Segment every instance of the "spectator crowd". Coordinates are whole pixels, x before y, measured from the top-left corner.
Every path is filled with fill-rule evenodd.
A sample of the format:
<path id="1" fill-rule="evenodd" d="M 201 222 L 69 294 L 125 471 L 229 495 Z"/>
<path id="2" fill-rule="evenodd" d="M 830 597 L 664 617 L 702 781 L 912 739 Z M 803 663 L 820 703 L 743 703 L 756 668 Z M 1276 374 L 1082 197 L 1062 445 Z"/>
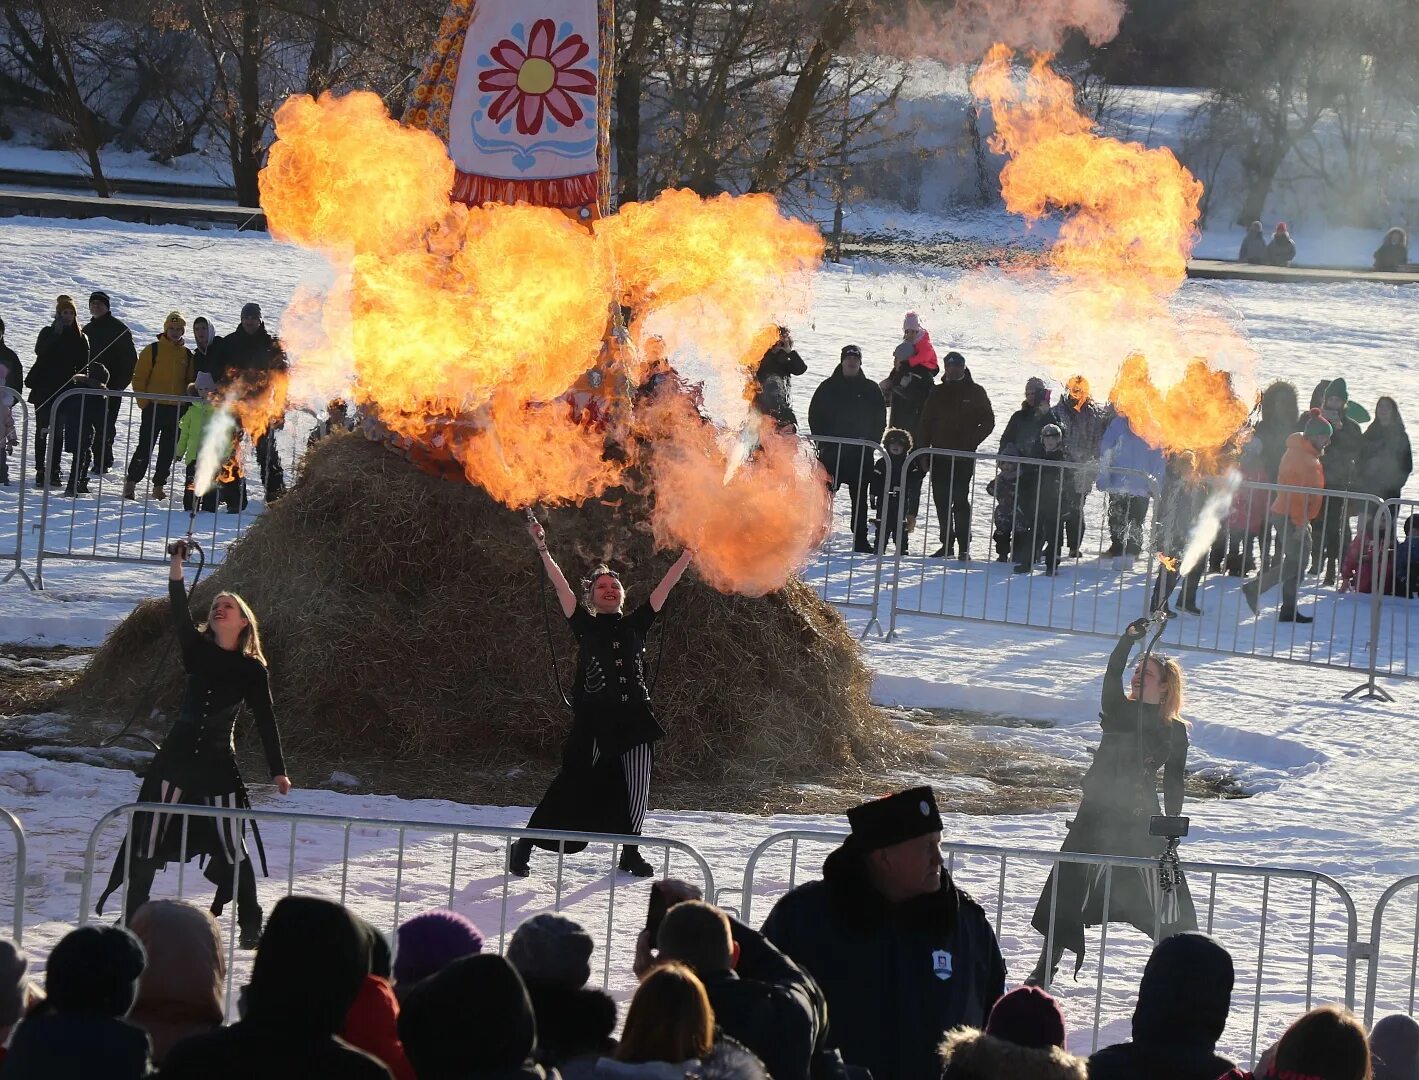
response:
<path id="1" fill-rule="evenodd" d="M 1129 1040 L 1083 1055 L 1072 1042 L 1061 1003 L 1036 984 L 1010 988 L 996 937 L 981 905 L 953 881 L 940 855 L 941 821 L 931 788 L 915 788 L 849 809 L 850 834 L 824 863 L 822 879 L 798 885 L 779 900 L 759 931 L 703 900 L 692 885 L 669 879 L 655 882 L 632 964 L 638 983 L 618 1029 L 618 1003 L 591 983 L 592 936 L 561 914 L 539 914 L 518 925 L 501 956 L 487 952 L 478 927 L 452 910 L 427 911 L 402 923 L 390 939 L 334 902 L 295 894 L 277 902 L 256 946 L 249 982 L 237 994 L 237 1021 L 226 1024 L 227 953 L 212 913 L 181 901 L 148 901 L 126 927 L 86 925 L 64 936 L 47 958 L 42 983 L 29 977 L 27 956 L 9 941 L 0 947 L 0 1080 L 191 1080 L 318 1078 L 325 1080 L 682 1080 L 1142 1080 L 1412 1080 L 1419 1075 L 1419 1025 L 1405 1015 L 1386 1017 L 1369 1032 L 1346 1010 L 1327 1005 L 1300 1014 L 1249 1074 L 1219 1052 L 1232 1004 L 1234 961 L 1220 942 L 1202 933 L 1181 933 L 1158 942 L 1140 976 Z"/>

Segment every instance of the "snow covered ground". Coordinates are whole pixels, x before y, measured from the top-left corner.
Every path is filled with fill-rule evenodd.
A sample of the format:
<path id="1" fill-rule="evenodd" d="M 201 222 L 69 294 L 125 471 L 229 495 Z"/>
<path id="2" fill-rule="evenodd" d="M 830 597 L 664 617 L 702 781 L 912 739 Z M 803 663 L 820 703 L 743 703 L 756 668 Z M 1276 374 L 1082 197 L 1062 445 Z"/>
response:
<path id="1" fill-rule="evenodd" d="M 1419 823 L 1412 786 L 1419 746 L 1405 735 L 1412 723 L 1414 682 L 1393 682 L 1396 703 L 1339 701 L 1357 675 L 1190 651 L 1188 716 L 1194 721 L 1192 767 L 1236 777 L 1251 798 L 1192 803 L 1193 832 L 1183 851 L 1190 861 L 1297 867 L 1333 876 L 1356 900 L 1360 936 L 1367 936 L 1373 904 L 1388 883 L 1419 870 Z M 117 313 L 147 337 L 172 307 L 214 315 L 225 328 L 248 298 L 261 302 L 273 327 L 295 284 L 324 274 L 319 260 L 261 237 L 112 224 L 10 220 L 0 227 L 0 257 L 18 271 L 0 280 L 0 307 L 10 344 L 25 357 L 58 292 L 110 291 Z M 1106 640 L 1045 630 L 902 616 L 892 642 L 868 633 L 864 646 L 880 703 L 972 709 L 1052 722 L 1045 728 L 981 727 L 977 733 L 1083 762 L 1098 734 L 1095 719 Z M 343 828 L 265 829 L 273 876 L 261 884 L 267 904 L 287 888 L 347 898 L 358 913 L 387 928 L 401 914 L 452 901 L 492 933 L 556 902 L 556 859 L 539 853 L 534 877 L 503 890 L 500 842 L 463 838 L 455 868 L 449 839 L 409 832 L 401 866 L 396 831 L 356 827 L 350 835 L 351 871 L 342 871 Z M 1390 392 L 1404 405 L 1419 398 L 1414 356 L 1396 344 L 1415 341 L 1419 320 L 1410 293 L 1384 286 L 1299 287 L 1221 283 L 1186 285 L 1181 302 L 1223 315 L 1242 330 L 1259 355 L 1254 383 L 1285 375 L 1305 388 L 1320 377 L 1344 374 L 1360 401 Z M 870 375 L 885 375 L 905 309 L 919 310 L 939 349 L 958 347 L 995 400 L 1000 427 L 1033 369 L 995 324 L 960 298 L 961 274 L 863 265 L 826 269 L 795 333 L 810 370 L 793 391 L 801 419 L 815 384 L 831 372 L 842 343 L 860 343 Z M 1309 969 L 1317 1002 L 1344 996 L 1343 906 L 1308 883 L 1244 884 L 1193 874 L 1197 906 L 1238 959 L 1231 1048 L 1246 1057 L 1255 1009 L 1263 1043 L 1302 1008 Z M 40 955 L 77 919 L 85 843 L 98 818 L 136 793 L 133 751 L 62 763 L 20 753 L 0 753 L 0 803 L 21 817 L 30 838 L 26 941 Z M 0 587 L 0 642 L 93 644 L 141 598 L 161 594 L 163 573 L 157 567 L 56 561 L 46 565 L 46 591 L 34 594 L 16 580 Z M 304 788 L 285 800 L 257 784 L 257 806 L 321 814 L 515 827 L 525 821 L 525 807 L 482 807 L 363 794 L 360 779 L 299 776 Z M 646 833 L 685 840 L 706 856 L 725 903 L 741 909 L 738 881 L 752 844 L 783 828 L 843 828 L 841 819 L 652 812 Z M 1058 983 L 1073 1028 L 1092 1029 L 1094 992 L 1102 985 L 1101 1042 L 1121 1037 L 1147 944 L 1135 931 L 1112 927 L 1101 985 L 1095 936 L 1080 980 Z M 1040 943 L 1026 923 L 1045 867 L 1012 859 L 1003 884 L 995 862 L 970 858 L 957 865 L 962 881 L 994 914 L 1000 903 L 1002 942 L 1016 980 L 1028 972 Z M 927 777 L 944 796 L 949 841 L 1049 850 L 1058 844 L 1068 813 L 973 817 L 951 812 L 951 796 L 962 784 L 945 761 Z M 608 855 L 567 858 L 560 904 L 604 939 L 612 897 Z M 615 888 L 611 950 L 597 956 L 619 994 L 630 986 L 631 947 L 644 910 L 647 886 L 620 881 Z M 1380 1012 L 1407 1004 L 1413 891 L 1401 896 L 1381 975 Z M 761 864 L 754 922 L 790 879 L 785 847 Z M 15 488 L 0 489 L 0 551 L 12 549 L 15 505 Z M 823 847 L 805 844 L 797 877 L 814 875 Z M 100 879 L 119 836 L 116 827 L 98 839 Z M 65 718 L 45 717 L 35 734 L 63 742 Z M 1264 903 L 1267 943 L 1258 996 L 1257 950 Z M 676 855 L 671 871 L 695 880 L 690 863 Z M 189 893 L 205 890 L 194 866 L 184 880 Z M 854 631 L 866 630 L 864 611 L 846 612 Z M 12 871 L 0 860 L 0 897 Z M 1068 372 L 1042 372 L 1056 388 Z"/>

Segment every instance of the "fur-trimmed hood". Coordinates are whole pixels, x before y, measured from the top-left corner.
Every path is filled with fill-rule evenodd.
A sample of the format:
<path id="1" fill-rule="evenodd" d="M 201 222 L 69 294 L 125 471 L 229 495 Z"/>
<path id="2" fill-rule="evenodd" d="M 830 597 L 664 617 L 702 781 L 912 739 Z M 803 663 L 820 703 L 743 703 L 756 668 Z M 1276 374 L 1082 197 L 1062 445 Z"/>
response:
<path id="1" fill-rule="evenodd" d="M 1057 1047 L 1038 1049 L 1020 1046 L 992 1036 L 973 1028 L 962 1027 L 948 1033 L 941 1046 L 943 1066 L 942 1080 L 1088 1080 L 1087 1060 Z"/>

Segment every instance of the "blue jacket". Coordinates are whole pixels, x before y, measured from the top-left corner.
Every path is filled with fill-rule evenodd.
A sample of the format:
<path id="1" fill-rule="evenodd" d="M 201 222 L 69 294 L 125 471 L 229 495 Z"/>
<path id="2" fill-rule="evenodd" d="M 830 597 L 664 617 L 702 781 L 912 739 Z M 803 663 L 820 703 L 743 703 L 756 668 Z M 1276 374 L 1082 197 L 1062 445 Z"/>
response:
<path id="1" fill-rule="evenodd" d="M 1099 457 L 1102 468 L 1097 483 L 1099 491 L 1143 497 L 1150 494 L 1149 486 L 1143 477 L 1118 470 L 1132 470 L 1147 474 L 1159 480 L 1165 475 L 1166 463 L 1162 452 L 1152 447 L 1134 432 L 1125 416 L 1116 417 L 1108 427 L 1100 444 Z"/>

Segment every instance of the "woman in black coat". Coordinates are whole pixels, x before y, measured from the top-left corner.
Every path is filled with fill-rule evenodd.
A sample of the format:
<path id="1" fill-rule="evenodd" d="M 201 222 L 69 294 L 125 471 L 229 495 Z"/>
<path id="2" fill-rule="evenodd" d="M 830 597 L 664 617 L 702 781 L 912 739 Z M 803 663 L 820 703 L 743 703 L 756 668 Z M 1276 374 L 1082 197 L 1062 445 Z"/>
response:
<path id="1" fill-rule="evenodd" d="M 1178 660 L 1155 653 L 1134 668 L 1130 693 L 1125 694 L 1121 680 L 1131 649 L 1149 629 L 1147 619 L 1130 624 L 1110 655 L 1102 689 L 1100 721 L 1104 734 L 1082 783 L 1083 796 L 1061 851 L 1157 858 L 1165 852 L 1166 840 L 1150 835 L 1150 818 L 1160 813 L 1156 782 L 1158 770 L 1163 768 L 1164 808 L 1170 817 L 1180 814 L 1183 804 L 1189 725 L 1179 716 L 1185 684 Z M 1061 861 L 1045 882 L 1031 925 L 1048 940 L 1052 905 L 1054 916 L 1052 955 L 1044 951 L 1029 982 L 1040 985 L 1051 979 L 1065 948 L 1076 953 L 1076 974 L 1085 957 L 1084 928 L 1104 922 L 1105 866 Z M 1196 928 L 1196 913 L 1185 881 L 1170 893 L 1160 892 L 1158 868 L 1115 868 L 1108 884 L 1108 921 L 1128 923 L 1156 940 Z"/>
<path id="2" fill-rule="evenodd" d="M 69 386 L 72 379 L 86 370 L 90 361 L 90 348 L 88 340 L 79 327 L 74 302 L 66 294 L 57 298 L 54 321 L 40 330 L 35 347 L 36 359 L 24 381 L 24 385 L 30 389 L 29 400 L 35 411 L 35 464 L 37 485 L 61 483 L 58 449 L 50 463 L 46 454 L 55 398 Z"/>
<path id="3" fill-rule="evenodd" d="M 688 565 L 693 552 L 686 550 L 646 600 L 628 615 L 623 612 L 625 591 L 617 574 L 604 565 L 596 567 L 584 584 L 584 605 L 579 605 L 573 590 L 547 548 L 544 526 L 534 520 L 528 526 L 578 645 L 578 662 L 572 693 L 573 725 L 563 749 L 562 767 L 529 820 L 528 828 L 640 835 L 646 813 L 655 742 L 666 734 L 651 711 L 643 654 L 649 629 Z M 518 839 L 510 851 L 508 869 L 514 876 L 527 877 L 533 843 L 549 850 L 580 851 L 585 845 L 559 841 Z M 618 868 L 639 877 L 649 877 L 654 871 L 633 845 L 623 847 Z"/>
<path id="4" fill-rule="evenodd" d="M 267 668 L 255 616 L 241 596 L 223 591 L 212 600 L 206 625 L 193 625 L 182 571 L 188 545 L 180 540 L 172 546 L 169 581 L 171 613 L 187 677 L 178 720 L 152 760 L 139 792 L 139 802 L 236 808 L 251 806 L 235 757 L 233 735 L 237 713 L 243 703 L 252 709 L 271 773 L 280 795 L 291 791 L 273 709 Z M 169 862 L 202 854 L 208 859 L 204 874 L 217 888 L 211 911 L 217 917 L 231 897 L 235 864 L 239 857 L 237 897 L 241 947 L 254 949 L 261 933 L 262 911 L 257 901 L 254 870 L 245 847 L 245 827 L 233 820 L 201 817 L 188 820 L 185 838 L 180 815 L 142 813 L 133 815 L 130 832 L 119 852 L 107 886 L 96 907 L 101 915 L 107 898 L 127 880 L 124 922 L 147 900 L 156 872 Z M 260 836 L 252 824 L 265 871 Z"/>
<path id="5" fill-rule="evenodd" d="M 1396 400 L 1385 395 L 1377 400 L 1373 421 L 1364 432 L 1359 466 L 1363 490 L 1386 500 L 1399 498 L 1413 470 L 1412 448 Z"/>

